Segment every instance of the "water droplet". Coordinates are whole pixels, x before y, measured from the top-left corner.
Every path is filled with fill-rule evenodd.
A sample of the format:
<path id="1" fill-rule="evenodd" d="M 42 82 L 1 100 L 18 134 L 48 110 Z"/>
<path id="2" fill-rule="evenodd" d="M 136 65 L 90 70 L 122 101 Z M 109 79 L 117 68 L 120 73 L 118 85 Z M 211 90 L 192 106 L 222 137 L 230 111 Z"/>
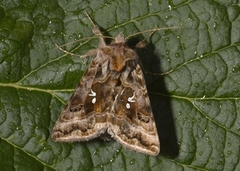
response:
<path id="1" fill-rule="evenodd" d="M 100 151 L 100 149 L 96 149 L 93 153 L 93 154 L 98 155 L 99 155 Z"/>
<path id="2" fill-rule="evenodd" d="M 0 123 L 3 123 L 6 119 L 7 112 L 4 110 L 2 110 L 2 114 L 0 116 Z"/>
<path id="3" fill-rule="evenodd" d="M 18 132 L 18 135 L 22 135 L 23 133 L 22 129 L 21 131 Z"/>
<path id="4" fill-rule="evenodd" d="M 133 160 L 130 160 L 129 164 L 132 165 L 136 162 L 136 159 L 131 159 Z"/>
<path id="5" fill-rule="evenodd" d="M 180 57 L 180 54 L 179 53 L 175 53 L 175 57 L 178 58 Z"/>
<path id="6" fill-rule="evenodd" d="M 22 130 L 22 126 L 19 126 L 17 127 L 16 128 L 17 131 Z"/>
<path id="7" fill-rule="evenodd" d="M 103 165 L 96 165 L 96 168 L 103 168 Z"/>
<path id="8" fill-rule="evenodd" d="M 197 83 L 196 82 L 195 87 L 199 87 L 200 85 L 201 84 Z"/>
<path id="9" fill-rule="evenodd" d="M 194 53 L 195 58 L 196 57 L 198 56 L 198 52 L 196 50 Z"/>
<path id="10" fill-rule="evenodd" d="M 52 148 L 49 144 L 48 146 L 45 142 L 45 145 L 43 149 L 45 150 L 43 151 L 47 151 L 52 149 Z"/>
<path id="11" fill-rule="evenodd" d="M 2 50 L 2 54 L 6 55 L 7 53 L 7 52 L 6 48 L 3 48 Z"/>
<path id="12" fill-rule="evenodd" d="M 167 36 L 165 39 L 166 42 L 170 40 L 169 36 L 168 38 Z"/>
<path id="13" fill-rule="evenodd" d="M 78 38 L 84 37 L 83 36 L 80 32 L 78 35 Z"/>
<path id="14" fill-rule="evenodd" d="M 171 5 L 168 5 L 169 10 L 173 9 L 172 8 Z"/>
<path id="15" fill-rule="evenodd" d="M 170 51 L 168 48 L 165 52 L 166 55 L 169 55 Z"/>
<path id="16" fill-rule="evenodd" d="M 64 36 L 66 36 L 66 34 L 62 32 L 60 34 Z"/>
<path id="17" fill-rule="evenodd" d="M 232 152 L 233 151 L 229 150 L 227 152 L 228 155 L 232 154 Z"/>
<path id="18" fill-rule="evenodd" d="M 214 22 L 213 26 L 214 30 L 217 30 L 218 28 L 218 23 Z"/>

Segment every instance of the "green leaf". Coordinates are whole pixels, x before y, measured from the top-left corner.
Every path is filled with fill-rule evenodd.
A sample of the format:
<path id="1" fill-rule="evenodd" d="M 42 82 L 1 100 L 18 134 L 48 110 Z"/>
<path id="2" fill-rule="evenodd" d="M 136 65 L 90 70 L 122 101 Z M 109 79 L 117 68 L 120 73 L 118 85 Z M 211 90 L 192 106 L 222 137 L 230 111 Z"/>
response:
<path id="1" fill-rule="evenodd" d="M 54 0 L 32 1 L 5 1 L 0 1 L 0 150 L 0 168 L 7 171 L 18 170 L 153 170 L 240 170 L 239 158 L 240 148 L 240 103 L 239 99 L 240 95 L 240 30 L 240 9 L 237 1 L 210 0 L 180 1 L 139 1 L 135 0 L 123 1 L 108 1 L 104 0 L 94 1 L 58 1 Z M 91 30 L 93 26 L 85 14 L 86 9 L 93 19 L 101 28 L 106 36 L 115 36 L 122 31 L 127 37 L 138 32 L 144 33 L 129 38 L 129 43 L 140 39 L 147 38 L 147 47 L 139 53 L 144 70 L 156 74 L 164 72 L 164 76 L 146 74 L 146 80 L 161 143 L 161 153 L 156 157 L 149 156 L 134 152 L 123 147 L 114 141 L 104 142 L 98 139 L 87 142 L 61 143 L 55 143 L 51 138 L 51 131 L 61 111 L 70 97 L 91 60 L 68 55 L 55 46 L 67 44 L 63 48 L 72 53 L 81 55 L 98 46 L 97 39 L 90 39 L 93 35 Z M 148 39 L 150 32 L 143 32 L 150 29 L 159 29 Z"/>

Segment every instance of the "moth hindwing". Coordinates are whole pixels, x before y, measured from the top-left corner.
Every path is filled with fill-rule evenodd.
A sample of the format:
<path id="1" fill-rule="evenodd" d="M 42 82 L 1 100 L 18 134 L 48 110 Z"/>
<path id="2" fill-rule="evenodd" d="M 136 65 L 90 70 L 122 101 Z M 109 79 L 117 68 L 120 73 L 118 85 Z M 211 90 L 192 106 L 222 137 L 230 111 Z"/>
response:
<path id="1" fill-rule="evenodd" d="M 135 151 L 154 156 L 158 155 L 160 148 L 160 143 L 147 91 L 145 82 L 142 71 L 138 63 L 138 56 L 136 52 L 126 46 L 124 36 L 121 32 L 115 39 L 115 42 L 108 45 L 107 46 L 100 31 L 97 27 L 93 27 L 93 33 L 99 37 L 99 48 L 90 51 L 83 56 L 95 55 L 95 57 L 80 81 L 80 82 L 65 108 L 61 113 L 52 131 L 52 137 L 54 141 L 70 142 L 77 141 L 87 141 L 97 137 L 103 136 L 107 134 L 124 146 Z"/>

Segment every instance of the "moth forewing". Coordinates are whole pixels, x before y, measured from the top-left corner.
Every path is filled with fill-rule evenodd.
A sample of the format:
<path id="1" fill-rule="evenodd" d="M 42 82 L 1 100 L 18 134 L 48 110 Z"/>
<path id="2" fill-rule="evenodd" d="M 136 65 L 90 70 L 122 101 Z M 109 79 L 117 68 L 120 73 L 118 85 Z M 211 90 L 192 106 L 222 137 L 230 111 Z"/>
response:
<path id="1" fill-rule="evenodd" d="M 80 141 L 86 141 L 98 137 L 107 133 L 114 139 L 124 146 L 135 151 L 150 155 L 158 155 L 160 148 L 160 144 L 155 122 L 152 111 L 142 71 L 138 63 L 138 57 L 136 52 L 126 46 L 124 36 L 121 32 L 115 39 L 115 42 L 108 45 L 107 46 L 100 31 L 97 27 L 94 27 L 93 32 L 98 36 L 100 41 L 98 49 L 92 50 L 90 52 L 92 56 L 94 51 L 95 57 L 80 81 L 80 82 L 65 108 L 60 115 L 53 129 L 52 135 L 53 141 L 63 141 L 67 142 Z M 88 56 L 87 52 L 84 56 Z"/>

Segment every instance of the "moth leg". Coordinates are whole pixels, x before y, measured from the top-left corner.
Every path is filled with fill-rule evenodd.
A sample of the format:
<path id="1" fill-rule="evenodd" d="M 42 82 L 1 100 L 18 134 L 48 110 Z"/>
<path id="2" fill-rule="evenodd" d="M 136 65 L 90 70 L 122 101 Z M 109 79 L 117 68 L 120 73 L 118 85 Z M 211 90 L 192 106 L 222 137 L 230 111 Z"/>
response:
<path id="1" fill-rule="evenodd" d="M 151 39 L 152 35 L 158 30 L 153 30 L 148 36 L 139 42 L 135 45 L 135 48 L 144 48 L 146 46 L 146 42 L 144 42 L 148 39 Z"/>
<path id="2" fill-rule="evenodd" d="M 96 56 L 97 54 L 98 49 L 94 49 L 89 51 L 85 54 L 80 56 L 80 58 L 88 57 L 92 56 Z"/>

